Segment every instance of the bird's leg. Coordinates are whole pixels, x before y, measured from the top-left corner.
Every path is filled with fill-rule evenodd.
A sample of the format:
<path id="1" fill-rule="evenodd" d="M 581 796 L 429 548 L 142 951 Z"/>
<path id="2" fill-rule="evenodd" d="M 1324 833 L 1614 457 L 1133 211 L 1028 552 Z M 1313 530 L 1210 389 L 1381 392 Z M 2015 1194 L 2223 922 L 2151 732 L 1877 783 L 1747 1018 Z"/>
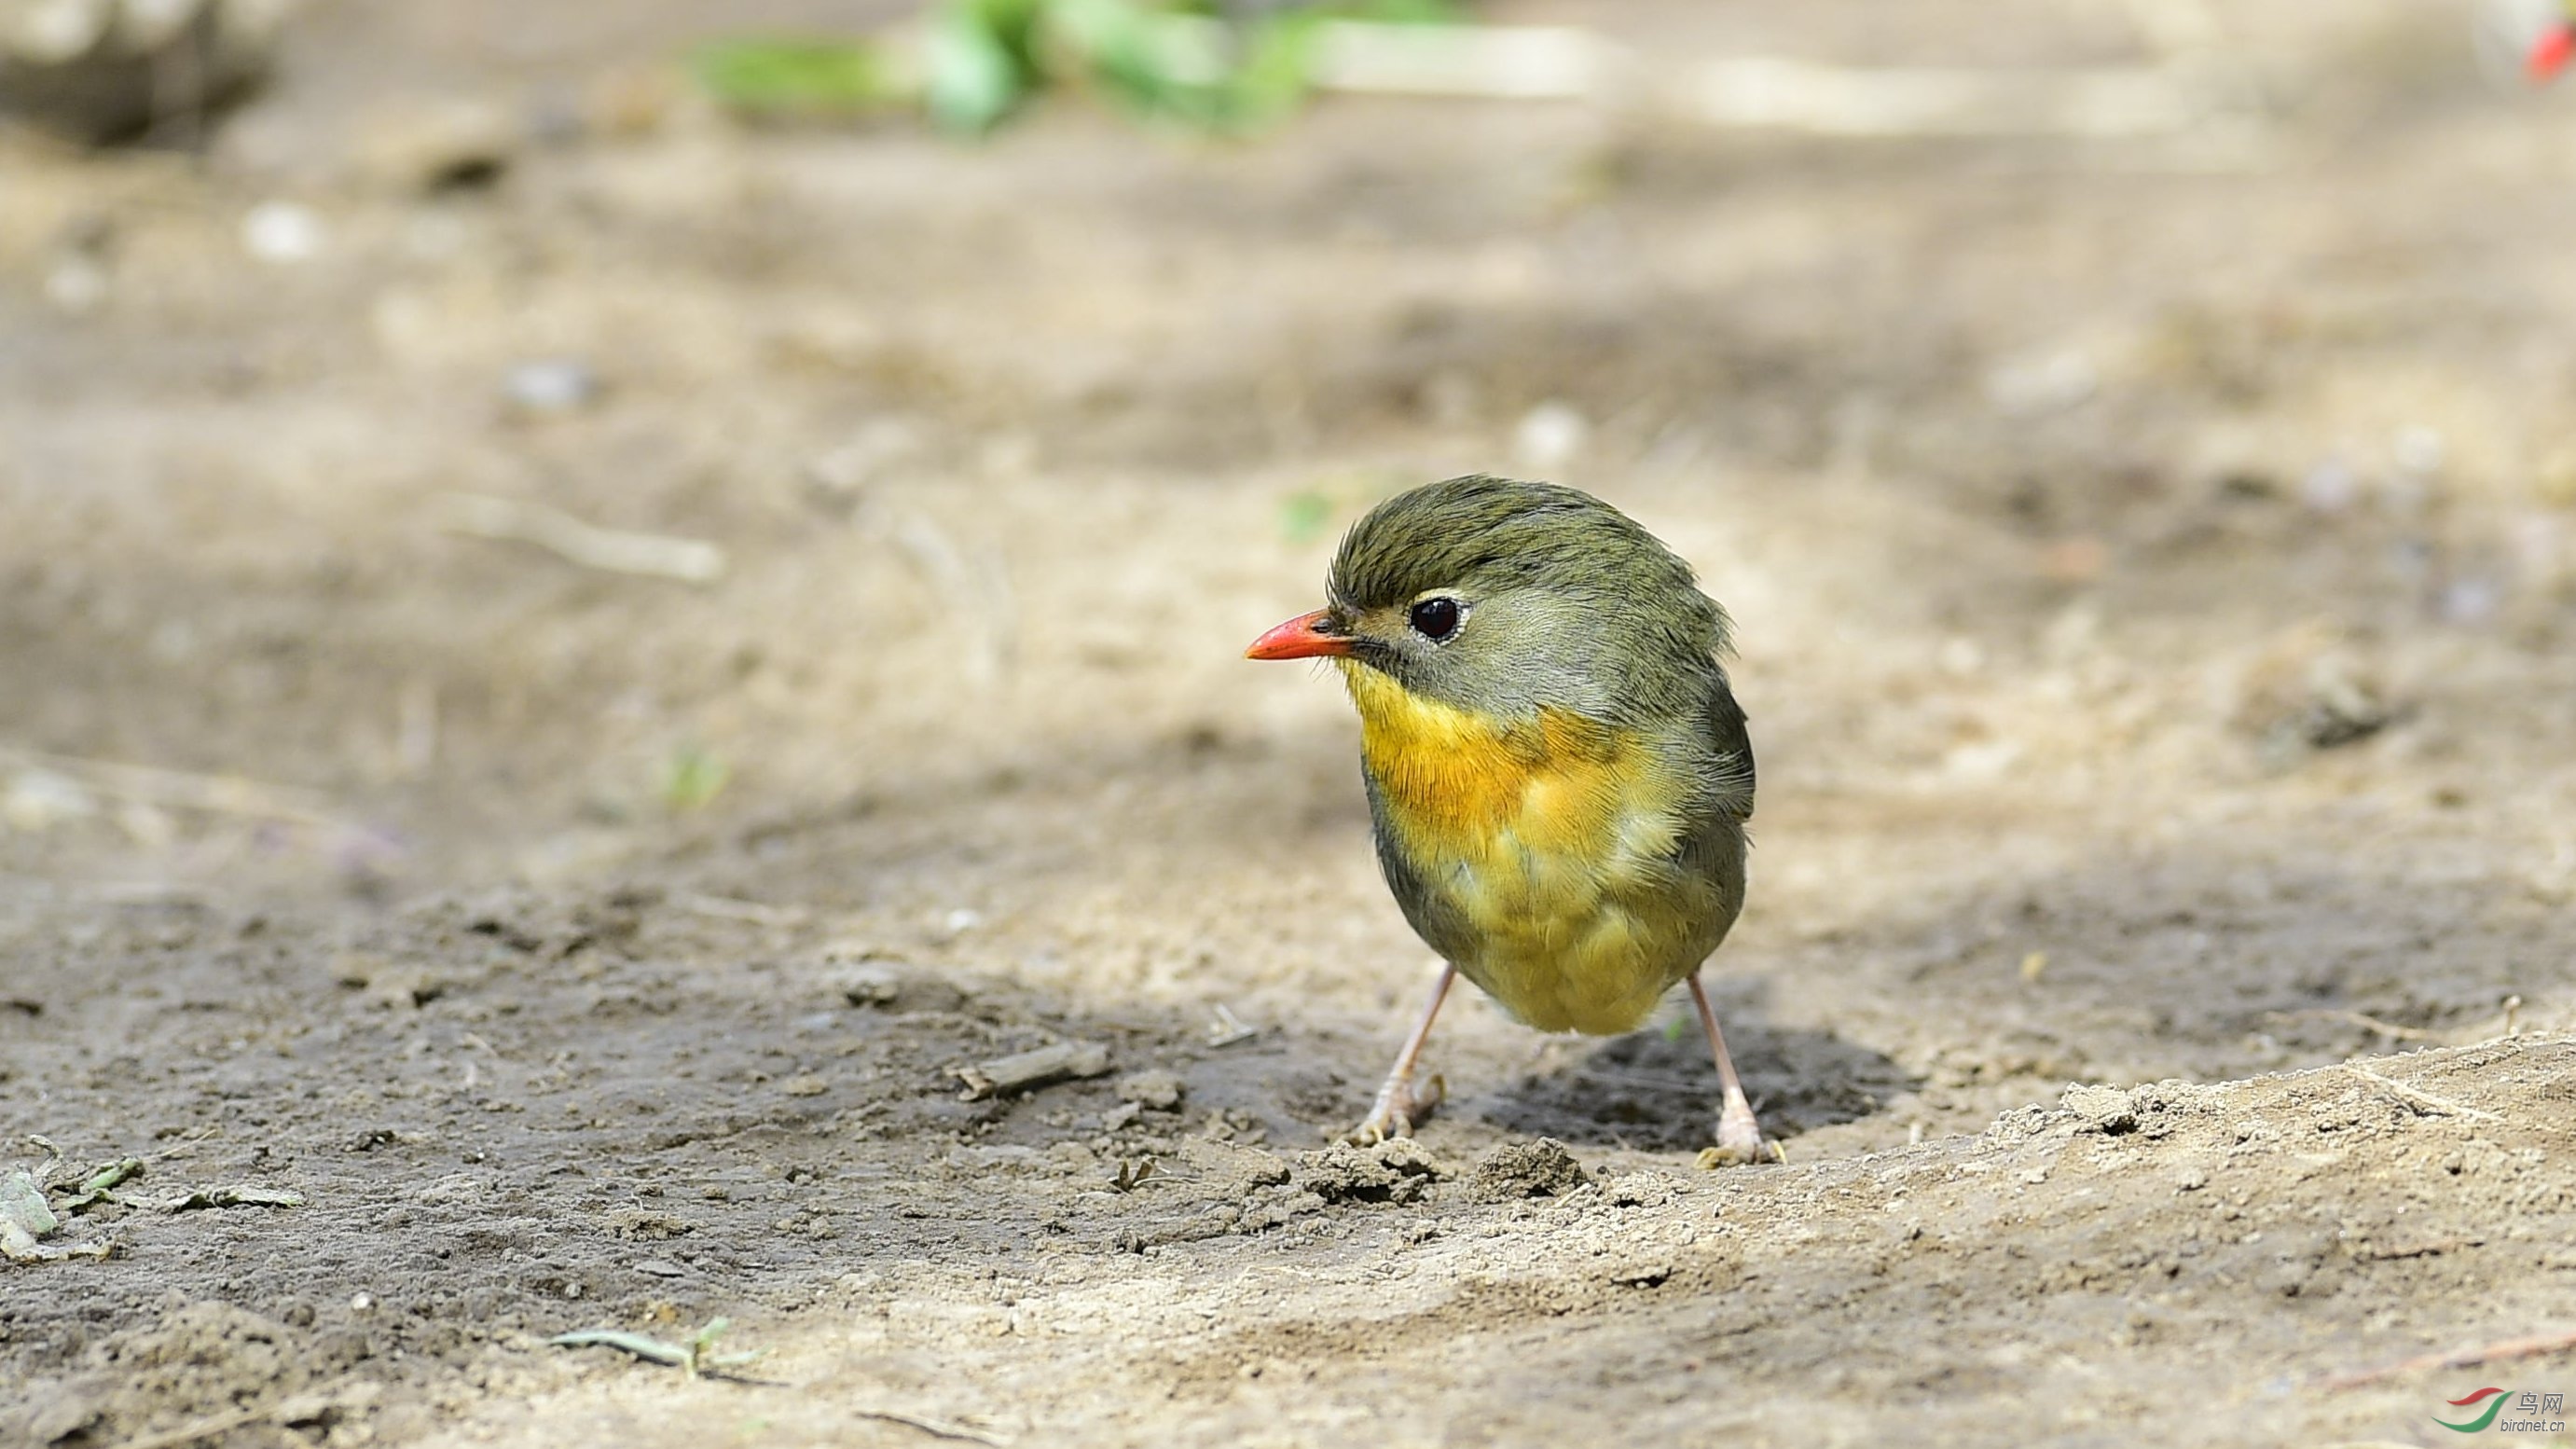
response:
<path id="1" fill-rule="evenodd" d="M 1780 1145 L 1763 1138 L 1727 1049 L 1714 1012 L 1697 972 L 1687 981 L 1722 1084 L 1723 1103 L 1717 1131 L 1718 1145 L 1701 1153 L 1701 1166 L 1712 1167 L 1748 1162 L 1786 1160 Z"/>
<path id="2" fill-rule="evenodd" d="M 1416 1117 L 1426 1118 L 1446 1094 L 1440 1077 L 1434 1075 L 1425 1094 L 1417 1095 L 1412 1084 L 1416 1063 L 1456 973 L 1454 965 L 1442 962 L 1419 1015 L 1363 1122 L 1343 1137 L 1353 1145 L 1370 1146 L 1394 1137 L 1410 1136 Z"/>

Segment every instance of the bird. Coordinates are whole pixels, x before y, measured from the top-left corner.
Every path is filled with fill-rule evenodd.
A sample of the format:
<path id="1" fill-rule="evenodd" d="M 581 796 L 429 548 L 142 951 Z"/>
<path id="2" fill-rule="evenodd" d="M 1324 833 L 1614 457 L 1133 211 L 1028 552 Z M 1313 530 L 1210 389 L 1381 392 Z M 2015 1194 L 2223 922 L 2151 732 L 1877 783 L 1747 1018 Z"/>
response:
<path id="1" fill-rule="evenodd" d="M 1440 1008 L 1461 974 L 1521 1022 L 1540 1031 L 1611 1035 L 1636 1029 L 1674 987 L 1686 983 L 1720 1078 L 1722 1102 L 1709 1164 L 1781 1159 L 1778 1144 L 1762 1136 L 1699 974 L 1742 912 L 1756 776 L 1748 727 L 1723 661 L 1732 654 L 1730 619 L 1683 560 L 1622 511 L 1574 487 L 1475 474 L 1420 486 L 1382 501 L 1350 527 L 1330 563 L 1325 606 L 1263 632 L 1245 652 L 1254 660 L 1324 659 L 1337 666 L 1360 720 L 1362 772 L 1379 869 L 1409 925 L 1441 958 L 1429 991 L 1366 1117 L 1346 1138 L 1364 1146 L 1407 1134 L 1441 1100 L 1441 1079 L 1416 1086 L 1418 1062 Z"/>

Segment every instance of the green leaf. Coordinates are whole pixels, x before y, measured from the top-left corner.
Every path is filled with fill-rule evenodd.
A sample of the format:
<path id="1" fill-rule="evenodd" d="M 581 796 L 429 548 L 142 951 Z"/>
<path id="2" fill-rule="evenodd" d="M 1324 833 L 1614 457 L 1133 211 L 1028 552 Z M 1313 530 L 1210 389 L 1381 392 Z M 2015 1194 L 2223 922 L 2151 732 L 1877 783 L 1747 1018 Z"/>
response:
<path id="1" fill-rule="evenodd" d="M 29 1241 L 46 1236 L 58 1230 L 60 1223 L 31 1174 L 24 1169 L 14 1169 L 0 1177 L 0 1221 L 24 1231 Z"/>
<path id="2" fill-rule="evenodd" d="M 1026 43 L 1025 29 L 1014 37 L 1006 7 L 968 2 L 945 6 L 932 21 L 925 43 L 926 101 L 933 120 L 945 129 L 971 134 L 986 133 L 1020 104 L 1031 81 L 1024 51 L 1011 42 Z"/>
<path id="3" fill-rule="evenodd" d="M 804 41 L 744 39 L 710 45 L 694 55 L 692 68 L 701 87 L 716 99 L 739 110 L 772 115 L 838 115 L 877 109 L 904 99 L 879 46 L 865 41 Z"/>
<path id="4" fill-rule="evenodd" d="M 1238 126 L 1255 127 L 1273 124 L 1289 115 L 1307 95 L 1311 83 L 1314 42 L 1324 17 L 1304 10 L 1278 14 L 1253 29 L 1233 77 L 1232 106 Z"/>
<path id="5" fill-rule="evenodd" d="M 1150 11 L 1133 0 L 1050 0 L 1044 11 L 1046 37 L 1112 98 L 1142 116 L 1207 124 L 1217 113 L 1216 88 L 1225 79 L 1229 61 L 1219 48 L 1208 43 L 1210 25 Z"/>
<path id="6" fill-rule="evenodd" d="M 723 789 L 730 779 L 730 765 L 720 757 L 695 745 L 689 745 L 677 750 L 663 765 L 658 791 L 665 806 L 676 813 L 694 811 L 710 803 Z"/>
<path id="7" fill-rule="evenodd" d="M 1309 543 L 1321 537 L 1333 514 L 1333 501 L 1320 489 L 1308 488 L 1291 495 L 1282 502 L 1279 518 L 1280 531 L 1288 542 L 1299 544 Z"/>
<path id="8" fill-rule="evenodd" d="M 1229 7 L 1210 0 L 936 0 L 925 19 L 920 61 L 920 97 L 935 125 L 957 134 L 982 135 L 1007 120 L 1040 90 L 1066 85 L 1086 89 L 1140 119 L 1215 133 L 1240 133 L 1276 123 L 1294 111 L 1311 89 L 1314 46 L 1323 24 L 1339 19 L 1394 24 L 1454 22 L 1460 11 L 1450 0 L 1337 0 L 1261 7 L 1250 19 L 1228 18 Z M 727 105 L 752 114 L 834 116 L 905 102 L 908 78 L 877 42 L 741 39 L 707 47 L 692 60 L 701 87 Z"/>

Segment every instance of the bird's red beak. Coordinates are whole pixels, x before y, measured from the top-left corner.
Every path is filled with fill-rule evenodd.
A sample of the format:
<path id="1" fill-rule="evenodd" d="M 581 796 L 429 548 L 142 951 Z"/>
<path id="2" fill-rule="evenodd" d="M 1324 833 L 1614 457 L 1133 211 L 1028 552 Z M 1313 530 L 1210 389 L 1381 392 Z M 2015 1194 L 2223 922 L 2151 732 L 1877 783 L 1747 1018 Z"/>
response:
<path id="1" fill-rule="evenodd" d="M 1261 660 L 1283 660 L 1312 657 L 1347 656 L 1353 652 L 1353 641 L 1347 636 L 1328 631 L 1330 610 L 1318 610 L 1286 621 L 1262 634 L 1246 651 L 1246 658 Z"/>

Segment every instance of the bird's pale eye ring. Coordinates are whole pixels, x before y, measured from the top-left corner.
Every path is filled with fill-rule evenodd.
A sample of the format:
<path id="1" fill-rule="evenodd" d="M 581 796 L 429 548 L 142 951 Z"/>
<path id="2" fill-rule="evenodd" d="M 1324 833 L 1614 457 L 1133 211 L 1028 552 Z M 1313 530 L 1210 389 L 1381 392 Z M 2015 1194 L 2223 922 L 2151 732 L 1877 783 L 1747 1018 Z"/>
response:
<path id="1" fill-rule="evenodd" d="M 1463 620 L 1463 611 L 1457 599 L 1446 596 L 1434 596 L 1415 601 L 1409 610 L 1409 623 L 1414 630 L 1433 643 L 1443 643 L 1455 635 Z"/>

